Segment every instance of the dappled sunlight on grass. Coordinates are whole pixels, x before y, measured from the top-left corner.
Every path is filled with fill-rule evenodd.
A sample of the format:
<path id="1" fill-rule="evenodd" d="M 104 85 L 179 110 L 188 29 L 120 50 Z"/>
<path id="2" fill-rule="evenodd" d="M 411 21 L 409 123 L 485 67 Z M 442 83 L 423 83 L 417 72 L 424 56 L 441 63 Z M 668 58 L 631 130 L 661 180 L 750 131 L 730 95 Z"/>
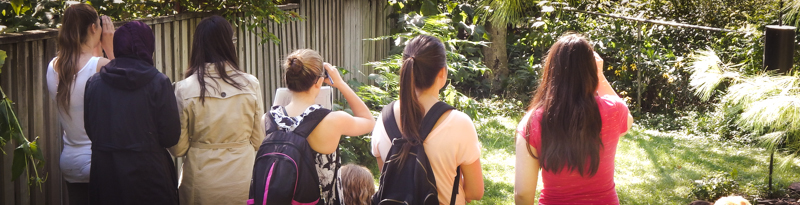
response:
<path id="1" fill-rule="evenodd" d="M 766 184 L 768 161 L 768 153 L 763 149 L 719 141 L 700 136 L 688 135 L 681 133 L 663 133 L 639 128 L 635 128 L 620 140 L 616 160 L 616 171 L 615 180 L 617 184 L 617 190 L 622 204 L 688 204 L 691 200 L 688 195 L 694 180 L 701 179 L 703 175 L 714 171 L 733 172 L 738 172 L 737 182 L 744 188 L 748 184 Z M 795 161 L 794 165 L 780 170 L 776 170 L 774 180 L 780 185 L 800 180 L 800 173 L 790 170 L 798 170 L 799 165 Z M 746 195 L 757 194 L 754 190 L 742 190 Z M 784 157 L 777 157 L 782 161 Z"/>
<path id="2" fill-rule="evenodd" d="M 482 147 L 482 154 L 481 161 L 484 178 L 485 193 L 483 199 L 469 204 L 513 204 L 514 200 L 514 188 L 514 163 L 515 165 L 513 133 L 518 122 L 518 118 L 500 117 L 494 117 L 474 121 Z"/>

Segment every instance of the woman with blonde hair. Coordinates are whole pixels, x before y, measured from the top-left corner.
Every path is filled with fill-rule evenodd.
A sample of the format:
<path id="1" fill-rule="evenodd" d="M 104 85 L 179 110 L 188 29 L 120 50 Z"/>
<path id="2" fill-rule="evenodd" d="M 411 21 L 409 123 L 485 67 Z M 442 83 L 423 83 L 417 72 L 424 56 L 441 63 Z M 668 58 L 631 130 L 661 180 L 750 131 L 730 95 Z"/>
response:
<path id="1" fill-rule="evenodd" d="M 108 16 L 99 17 L 94 8 L 86 4 L 75 4 L 68 7 L 62 16 L 62 23 L 56 40 L 57 46 L 57 56 L 51 60 L 47 67 L 46 80 L 50 98 L 54 100 L 58 108 L 58 119 L 64 131 L 62 136 L 64 147 L 61 153 L 59 164 L 66 183 L 70 204 L 88 204 L 88 185 L 90 176 L 91 160 L 91 141 L 86 134 L 84 123 L 84 93 L 87 80 L 103 66 L 109 63 L 110 59 L 114 59 L 113 46 L 114 26 Z M 103 50 L 109 58 L 103 58 Z"/>
<path id="2" fill-rule="evenodd" d="M 341 204 L 342 188 L 339 184 L 340 176 L 341 159 L 337 149 L 342 135 L 357 136 L 365 134 L 372 130 L 375 122 L 368 108 L 342 78 L 336 68 L 324 62 L 318 52 L 308 49 L 299 49 L 288 55 L 284 64 L 286 71 L 284 78 L 286 84 L 291 93 L 291 101 L 285 106 L 280 105 L 272 106 L 264 120 L 272 120 L 276 123 L 264 123 L 268 126 L 277 125 L 277 130 L 292 131 L 302 124 L 318 122 L 306 139 L 314 154 L 314 164 L 319 179 L 320 197 L 319 204 Z M 339 90 L 351 108 L 353 115 L 343 111 L 332 111 L 314 102 L 323 84 L 327 84 Z M 267 126 L 266 130 L 275 129 Z"/>

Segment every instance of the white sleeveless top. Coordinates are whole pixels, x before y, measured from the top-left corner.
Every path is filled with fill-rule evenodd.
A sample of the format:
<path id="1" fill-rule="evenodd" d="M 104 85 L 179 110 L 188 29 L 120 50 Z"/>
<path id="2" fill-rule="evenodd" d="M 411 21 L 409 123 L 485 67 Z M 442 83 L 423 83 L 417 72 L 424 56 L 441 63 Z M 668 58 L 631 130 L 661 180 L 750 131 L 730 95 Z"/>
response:
<path id="1" fill-rule="evenodd" d="M 58 107 L 58 119 L 64 131 L 62 138 L 64 143 L 64 148 L 60 157 L 60 167 L 66 181 L 73 183 L 88 183 L 91 163 L 91 142 L 86 133 L 84 126 L 84 93 L 86 83 L 90 77 L 96 73 L 97 64 L 100 57 L 93 57 L 77 72 L 70 97 L 69 112 L 68 116 L 61 107 Z M 47 86 L 51 99 L 56 103 L 56 95 L 58 83 L 58 74 L 54 69 L 55 57 L 48 65 L 46 76 Z"/>

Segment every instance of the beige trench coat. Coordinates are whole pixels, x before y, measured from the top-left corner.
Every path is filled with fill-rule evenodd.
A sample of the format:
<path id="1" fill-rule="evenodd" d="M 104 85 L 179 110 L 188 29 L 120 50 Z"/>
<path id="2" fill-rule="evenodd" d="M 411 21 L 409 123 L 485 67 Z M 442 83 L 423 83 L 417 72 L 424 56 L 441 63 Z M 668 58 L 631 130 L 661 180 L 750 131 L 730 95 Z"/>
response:
<path id="1" fill-rule="evenodd" d="M 265 136 L 263 124 L 261 118 L 264 112 L 259 82 L 254 76 L 239 71 L 240 75 L 232 78 L 244 87 L 240 90 L 217 78 L 217 83 L 207 76 L 205 80 L 207 88 L 204 105 L 200 100 L 200 85 L 195 74 L 179 82 L 174 86 L 180 114 L 182 132 L 178 143 L 169 149 L 176 157 L 185 156 L 182 179 L 179 194 L 181 204 L 211 204 L 215 205 L 228 204 L 246 204 L 253 166 L 257 149 Z M 207 64 L 207 73 L 213 77 L 219 77 L 212 64 Z M 229 76 L 237 73 L 229 66 L 226 70 Z"/>

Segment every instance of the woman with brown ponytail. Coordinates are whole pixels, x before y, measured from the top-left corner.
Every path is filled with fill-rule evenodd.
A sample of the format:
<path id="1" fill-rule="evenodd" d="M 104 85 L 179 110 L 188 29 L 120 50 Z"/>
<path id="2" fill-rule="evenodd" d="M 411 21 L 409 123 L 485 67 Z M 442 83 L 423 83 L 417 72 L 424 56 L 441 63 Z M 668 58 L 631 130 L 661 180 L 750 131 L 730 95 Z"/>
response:
<path id="1" fill-rule="evenodd" d="M 86 133 L 84 126 L 84 94 L 86 81 L 103 66 L 109 63 L 110 59 L 114 59 L 113 48 L 113 42 L 114 26 L 108 16 L 99 17 L 95 9 L 86 4 L 74 4 L 65 10 L 57 38 L 57 57 L 53 58 L 48 65 L 46 76 L 47 85 L 50 96 L 57 104 L 59 115 L 59 120 L 64 130 L 63 136 L 64 146 L 60 158 L 60 168 L 66 181 L 70 204 L 88 204 L 88 191 L 89 175 L 91 164 L 91 142 Z M 104 59 L 102 50 L 110 58 Z"/>
<path id="2" fill-rule="evenodd" d="M 287 56 L 284 66 L 286 70 L 284 78 L 292 97 L 290 103 L 285 106 L 276 105 L 271 108 L 267 114 L 272 116 L 265 116 L 265 120 L 273 119 L 279 130 L 293 131 L 300 125 L 306 122 L 310 123 L 319 122 L 306 139 L 314 153 L 316 172 L 319 178 L 321 195 L 318 204 L 332 205 L 341 204 L 342 190 L 340 183 L 340 174 L 341 160 L 338 151 L 339 141 L 342 135 L 353 136 L 363 135 L 372 130 L 375 122 L 368 108 L 365 104 L 346 83 L 335 68 L 329 64 L 323 62 L 322 58 L 316 51 L 308 49 L 301 49 L 295 51 Z M 323 83 L 338 89 L 349 105 L 355 117 L 343 111 L 332 111 L 316 104 L 315 100 L 321 89 Z M 274 123 L 264 123 L 269 127 Z"/>
<path id="3" fill-rule="evenodd" d="M 422 143 L 429 162 L 434 175 L 439 204 L 450 204 L 458 166 L 460 167 L 462 176 L 459 183 L 458 192 L 455 199 L 455 204 L 464 204 L 470 201 L 482 198 L 484 191 L 483 178 L 480 161 L 480 146 L 475 128 L 469 116 L 462 112 L 455 110 L 446 111 L 436 122 L 423 142 L 421 142 L 420 129 L 424 117 L 433 106 L 439 102 L 439 92 L 445 85 L 447 81 L 446 54 L 442 42 L 436 37 L 421 35 L 409 41 L 403 52 L 403 62 L 400 72 L 400 90 L 399 103 L 393 103 L 394 109 L 395 122 L 407 144 Z M 372 133 L 372 153 L 377 159 L 379 167 L 383 170 L 383 165 L 390 158 L 388 154 L 393 143 L 390 139 L 382 120 L 378 121 Z M 404 155 L 409 155 L 408 149 L 401 151 L 398 160 L 403 161 Z M 392 156 L 391 160 L 397 159 Z"/>

